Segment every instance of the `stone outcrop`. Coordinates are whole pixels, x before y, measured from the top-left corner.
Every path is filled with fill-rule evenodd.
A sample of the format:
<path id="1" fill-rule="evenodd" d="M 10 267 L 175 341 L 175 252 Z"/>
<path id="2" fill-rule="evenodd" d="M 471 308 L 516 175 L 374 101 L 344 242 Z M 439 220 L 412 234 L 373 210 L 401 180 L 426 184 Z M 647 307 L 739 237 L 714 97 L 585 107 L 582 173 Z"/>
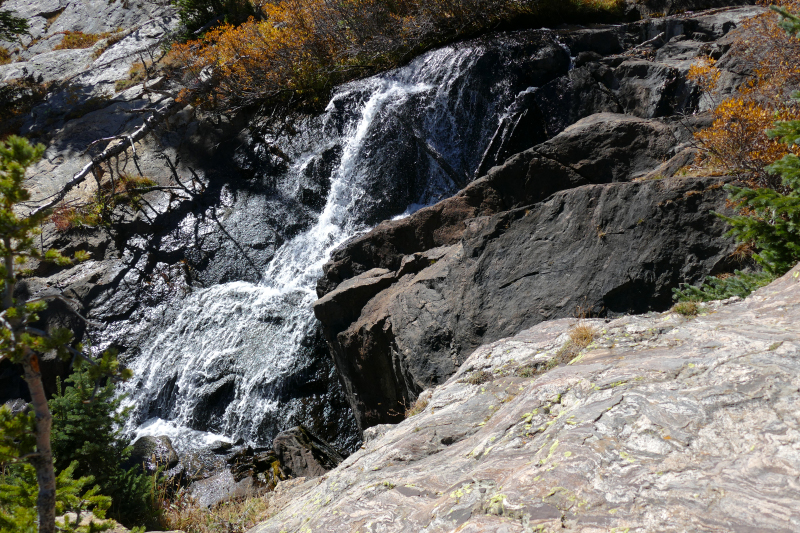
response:
<path id="1" fill-rule="evenodd" d="M 671 302 L 671 288 L 734 268 L 731 242 L 723 236 L 726 225 L 710 213 L 726 209 L 720 179 L 695 181 L 673 177 L 696 157 L 691 131 L 708 123 L 707 114 L 671 118 L 674 114 L 701 111 L 708 107 L 686 74 L 697 56 L 720 58 L 727 91 L 743 81 L 739 58 L 726 55 L 739 22 L 763 11 L 760 7 L 742 7 L 610 27 L 564 32 L 562 39 L 574 57 L 573 68 L 563 76 L 519 94 L 500 124 L 477 172 L 486 172 L 453 196 L 402 219 L 387 221 L 335 250 L 318 283 L 315 308 L 360 428 L 400 419 L 421 390 L 446 380 L 476 347 L 544 320 L 583 313 L 607 315 L 665 309 Z"/>
<path id="2" fill-rule="evenodd" d="M 166 436 L 144 436 L 139 438 L 133 443 L 130 457 L 127 462 L 130 465 L 140 466 L 146 471 L 150 473 L 154 472 L 160 468 L 167 470 L 171 469 L 178 465 L 179 461 L 178 455 L 174 449 L 170 438 Z"/>
<path id="3" fill-rule="evenodd" d="M 669 313 L 627 316 L 612 320 L 556 319 L 477 349 L 448 381 L 423 393 L 423 412 L 394 426 L 378 426 L 368 431 L 364 447 L 320 479 L 286 487 L 275 500 L 274 515 L 252 533 L 307 530 L 336 532 L 377 530 L 386 532 L 505 531 L 649 531 L 672 532 L 705 530 L 791 532 L 799 527 L 797 478 L 800 474 L 798 388 L 800 365 L 800 264 L 787 275 L 744 300 L 734 299 L 701 306 L 699 317 Z M 576 325 L 593 327 L 598 337 L 568 364 L 547 371 L 549 361 L 561 353 Z"/>
<path id="4" fill-rule="evenodd" d="M 727 270 L 734 243 L 723 236 L 727 226 L 710 212 L 724 210 L 726 194 L 718 179 L 672 179 L 605 185 L 588 185 L 558 192 L 543 202 L 494 215 L 470 219 L 459 243 L 407 256 L 396 271 L 373 269 L 340 285 L 315 303 L 315 313 L 325 326 L 327 338 L 361 428 L 402 419 L 405 410 L 423 389 L 443 383 L 478 345 L 509 335 L 547 319 L 573 316 L 577 313 L 613 315 L 669 307 L 673 288 L 681 282 L 699 280 L 710 272 Z"/>

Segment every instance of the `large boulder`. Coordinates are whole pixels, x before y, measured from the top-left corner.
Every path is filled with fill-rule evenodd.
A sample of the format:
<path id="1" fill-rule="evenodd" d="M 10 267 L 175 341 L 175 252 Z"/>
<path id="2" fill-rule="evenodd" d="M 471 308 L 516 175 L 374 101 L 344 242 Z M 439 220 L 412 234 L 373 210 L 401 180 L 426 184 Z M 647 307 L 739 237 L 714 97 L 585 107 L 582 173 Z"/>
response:
<path id="1" fill-rule="evenodd" d="M 361 429 L 377 424 L 402 420 L 404 412 L 422 390 L 446 381 L 478 345 L 501 338 L 548 319 L 584 315 L 613 315 L 667 308 L 672 300 L 672 289 L 682 282 L 696 282 L 708 274 L 729 269 L 734 243 L 725 237 L 726 224 L 711 211 L 724 211 L 726 195 L 718 179 L 671 179 L 601 185 L 587 185 L 558 192 L 542 203 L 469 220 L 460 242 L 407 256 L 398 270 L 383 273 L 374 269 L 352 279 L 314 304 Z"/>
<path id="2" fill-rule="evenodd" d="M 179 457 L 172 444 L 171 439 L 167 436 L 144 436 L 139 438 L 133 443 L 131 455 L 128 461 L 131 465 L 140 465 L 146 472 L 154 472 L 160 468 L 168 470 L 178 465 L 179 461 Z"/>

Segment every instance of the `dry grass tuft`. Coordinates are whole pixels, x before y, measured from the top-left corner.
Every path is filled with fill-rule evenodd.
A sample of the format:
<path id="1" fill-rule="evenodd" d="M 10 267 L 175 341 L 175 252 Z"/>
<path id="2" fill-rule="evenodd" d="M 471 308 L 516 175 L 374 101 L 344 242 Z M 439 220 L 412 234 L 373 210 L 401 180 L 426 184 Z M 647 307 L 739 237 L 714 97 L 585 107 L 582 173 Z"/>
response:
<path id="1" fill-rule="evenodd" d="M 552 369 L 559 365 L 568 363 L 578 355 L 580 351 L 589 346 L 598 334 L 597 329 L 590 324 L 580 322 L 568 332 L 569 339 L 558 351 L 552 359 L 546 365 L 545 370 Z"/>
<path id="2" fill-rule="evenodd" d="M 575 346 L 580 350 L 587 347 L 594 339 L 597 335 L 597 331 L 595 327 L 589 324 L 584 323 L 580 323 L 571 329 L 568 334 L 571 342 Z"/>
<path id="3" fill-rule="evenodd" d="M 263 496 L 251 496 L 235 500 L 224 502 L 210 508 L 200 507 L 185 495 L 179 494 L 176 499 L 165 505 L 161 521 L 161 527 L 165 530 L 178 530 L 188 533 L 244 533 L 269 517 L 269 507 L 268 500 Z"/>
<path id="4" fill-rule="evenodd" d="M 95 34 L 91 33 L 85 33 L 78 31 L 74 32 L 70 31 L 64 31 L 64 37 L 61 43 L 54 47 L 54 50 L 69 49 L 82 49 L 91 47 L 97 42 L 102 39 L 109 37 L 110 33 Z"/>
<path id="5" fill-rule="evenodd" d="M 138 61 L 133 63 L 129 71 L 129 77 L 126 79 L 118 80 L 115 84 L 115 91 L 119 92 L 124 90 L 145 80 L 148 75 L 148 66 L 140 61 Z"/>
<path id="6" fill-rule="evenodd" d="M 405 418 L 409 418 L 421 413 L 425 410 L 429 403 L 429 398 L 418 397 L 412 406 L 406 410 L 405 414 Z"/>
<path id="7" fill-rule="evenodd" d="M 479 385 L 485 383 L 490 382 L 494 380 L 494 376 L 492 373 L 485 370 L 480 370 L 472 373 L 469 377 L 460 381 L 474 385 Z"/>

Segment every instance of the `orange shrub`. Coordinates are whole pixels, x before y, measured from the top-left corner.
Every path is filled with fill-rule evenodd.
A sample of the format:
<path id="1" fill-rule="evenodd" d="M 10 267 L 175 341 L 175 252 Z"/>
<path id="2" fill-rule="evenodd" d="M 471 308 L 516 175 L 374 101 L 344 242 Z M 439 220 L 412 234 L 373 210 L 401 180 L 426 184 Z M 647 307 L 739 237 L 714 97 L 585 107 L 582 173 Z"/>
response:
<path id="1" fill-rule="evenodd" d="M 79 32 L 65 31 L 63 40 L 58 45 L 54 47 L 54 50 L 65 49 L 82 49 L 91 47 L 98 41 L 109 36 L 109 33 L 97 34 Z"/>
<path id="2" fill-rule="evenodd" d="M 703 152 L 697 157 L 700 164 L 718 167 L 745 180 L 752 187 L 781 188 L 780 179 L 767 173 L 765 167 L 790 152 L 799 153 L 797 145 L 790 148 L 774 139 L 769 139 L 766 132 L 776 121 L 800 118 L 800 109 L 795 101 L 788 99 L 789 95 L 800 86 L 800 41 L 789 36 L 777 24 L 778 17 L 772 12 L 745 21 L 740 29 L 741 38 L 734 40 L 729 53 L 736 56 L 739 64 L 752 73 L 752 77 L 735 95 L 721 101 L 712 112 L 714 120 L 711 126 L 694 134 Z M 690 68 L 689 78 L 707 94 L 713 94 L 720 76 L 713 60 L 703 58 Z M 791 9 L 799 7 L 797 1 L 783 3 Z"/>
<path id="3" fill-rule="evenodd" d="M 714 165 L 724 167 L 728 172 L 741 175 L 753 186 L 766 186 L 775 188 L 780 185 L 780 179 L 769 174 L 763 169 L 767 166 L 788 153 L 787 145 L 767 137 L 766 131 L 771 128 L 776 120 L 785 120 L 797 115 L 797 110 L 791 106 L 757 102 L 752 98 L 737 96 L 724 100 L 714 111 L 714 122 L 710 127 L 696 133 L 695 137 L 706 151 L 706 155 Z"/>

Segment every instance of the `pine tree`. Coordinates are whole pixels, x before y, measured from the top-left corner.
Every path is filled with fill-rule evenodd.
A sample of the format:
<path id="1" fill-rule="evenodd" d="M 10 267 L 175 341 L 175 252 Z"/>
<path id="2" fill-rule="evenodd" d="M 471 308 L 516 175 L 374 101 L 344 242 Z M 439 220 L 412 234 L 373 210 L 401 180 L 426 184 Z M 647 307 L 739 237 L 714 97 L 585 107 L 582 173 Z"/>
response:
<path id="1" fill-rule="evenodd" d="M 36 533 L 37 527 L 36 501 L 38 489 L 35 469 L 30 464 L 18 463 L 4 468 L 0 476 L 0 533 Z M 113 527 L 113 523 L 91 521 L 87 526 L 79 527 L 81 513 L 90 511 L 94 517 L 102 520 L 111 503 L 111 498 L 98 494 L 100 488 L 96 485 L 84 491 L 94 480 L 92 476 L 75 477 L 74 471 L 77 463 L 73 463 L 66 468 L 60 471 L 56 478 L 55 510 L 58 515 L 70 510 L 76 512 L 76 519 L 71 523 L 66 517 L 59 525 L 59 529 L 66 533 L 92 533 L 107 530 Z"/>
<path id="2" fill-rule="evenodd" d="M 52 417 L 43 385 L 39 365 L 39 354 L 52 350 L 65 359 L 72 357 L 78 365 L 87 363 L 87 375 L 94 380 L 109 376 L 125 379 L 131 374 L 119 369 L 115 354 L 107 352 L 95 360 L 72 346 L 72 333 L 67 329 L 57 328 L 46 331 L 31 326 L 39 320 L 39 315 L 47 306 L 46 300 L 51 298 L 68 299 L 58 296 L 22 301 L 15 296 L 18 268 L 29 260 L 48 260 L 64 266 L 72 264 L 72 260 L 53 250 L 41 253 L 33 239 L 48 214 L 45 210 L 26 217 L 20 213 L 19 204 L 28 200 L 31 196 L 24 186 L 25 170 L 40 158 L 45 150 L 43 145 L 31 146 L 26 139 L 11 135 L 5 142 L 0 142 L 0 358 L 22 366 L 32 400 L 31 406 L 32 412 L 12 416 L 7 408 L 0 409 L 0 463 L 7 464 L 24 460 L 34 468 L 38 487 L 36 504 L 39 533 L 54 533 L 57 489 L 51 446 L 51 433 Z M 88 255 L 84 252 L 75 254 L 75 261 L 85 259 Z"/>
<path id="3" fill-rule="evenodd" d="M 11 41 L 20 35 L 27 34 L 29 30 L 29 25 L 27 20 L 16 16 L 10 11 L 6 10 L 2 10 L 0 13 L 0 40 L 7 41 Z M 0 5 L 2 5 L 3 1 L 0 1 Z"/>
<path id="4" fill-rule="evenodd" d="M 129 411 L 121 408 L 123 397 L 116 394 L 114 384 L 109 380 L 102 386 L 91 380 L 84 369 L 79 368 L 66 380 L 67 386 L 62 388 L 61 382 L 57 379 L 57 391 L 50 403 L 53 414 L 53 425 L 52 444 L 55 468 L 58 472 L 72 464 L 76 475 L 93 477 L 103 495 L 111 497 L 112 505 L 108 514 L 113 518 L 126 525 L 143 524 L 154 521 L 156 517 L 151 501 L 151 478 L 139 469 L 124 470 L 122 466 L 130 458 L 131 448 L 121 436 L 121 429 Z"/>

